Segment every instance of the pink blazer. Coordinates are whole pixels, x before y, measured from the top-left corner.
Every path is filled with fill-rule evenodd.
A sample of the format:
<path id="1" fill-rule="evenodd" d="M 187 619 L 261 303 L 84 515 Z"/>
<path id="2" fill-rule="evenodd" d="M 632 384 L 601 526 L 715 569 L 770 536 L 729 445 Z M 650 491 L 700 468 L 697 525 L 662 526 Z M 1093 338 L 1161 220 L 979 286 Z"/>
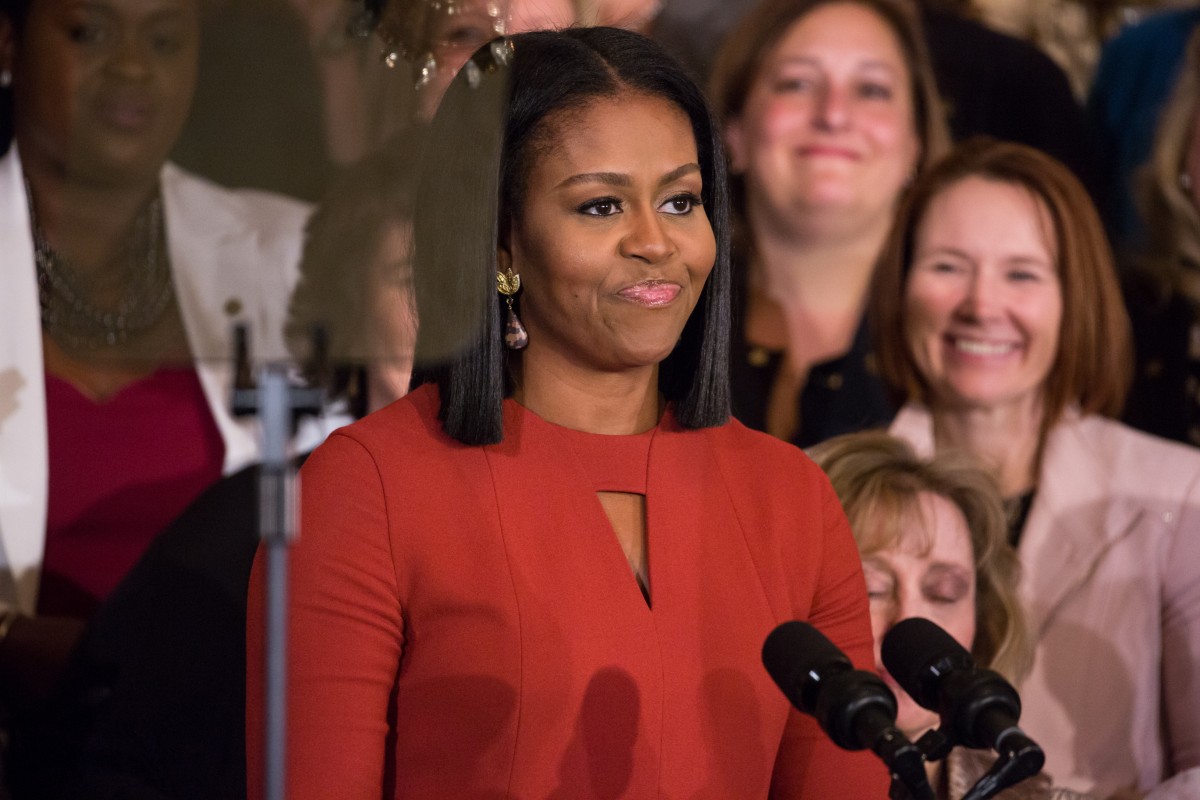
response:
<path id="1" fill-rule="evenodd" d="M 1194 782 L 1200 773 L 1200 451 L 1153 437 L 1108 419 L 1069 412 L 1048 434 L 1041 467 L 1041 477 L 1019 548 L 1023 571 L 1020 591 L 1038 642 L 1034 669 L 1022 688 L 1022 727 L 1047 750 L 1046 770 L 1056 785 L 1105 797 L 1123 787 L 1159 788 L 1155 800 L 1194 798 Z M 933 451 L 932 420 L 927 411 L 909 404 L 897 417 L 890 432 L 911 442 L 920 454 Z"/>

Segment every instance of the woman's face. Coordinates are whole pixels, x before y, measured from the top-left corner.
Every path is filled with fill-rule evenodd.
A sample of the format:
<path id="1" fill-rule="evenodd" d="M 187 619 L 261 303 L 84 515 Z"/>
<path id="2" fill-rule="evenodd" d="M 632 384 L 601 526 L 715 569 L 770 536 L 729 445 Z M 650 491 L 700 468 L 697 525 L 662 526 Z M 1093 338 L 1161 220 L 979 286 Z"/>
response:
<path id="1" fill-rule="evenodd" d="M 700 200 L 704 188 L 691 123 L 683 110 L 661 98 L 625 93 L 546 118 L 540 141 L 531 142 L 532 163 L 526 176 L 524 199 L 497 259 L 502 270 L 509 266 L 521 276 L 520 315 L 530 337 L 523 356 L 526 371 L 533 362 L 566 372 L 617 372 L 656 365 L 672 351 L 698 299 L 716 258 L 715 237 Z"/>
<path id="2" fill-rule="evenodd" d="M 1024 187 L 972 175 L 949 186 L 931 200 L 916 231 L 913 257 L 905 292 L 906 337 L 917 368 L 930 390 L 930 403 L 961 409 L 1038 409 L 1044 384 L 1057 358 L 1063 303 L 1052 224 L 1046 206 Z"/>
<path id="3" fill-rule="evenodd" d="M 431 119 L 451 81 L 474 52 L 501 32 L 511 35 L 538 30 L 556 30 L 568 27 L 575 22 L 575 10 L 571 0 L 465 0 L 457 5 L 454 14 L 438 13 L 433 21 L 430 36 L 432 51 L 437 64 L 437 71 L 432 79 L 420 88 L 419 113 L 423 119 Z"/>
<path id="4" fill-rule="evenodd" d="M 726 129 L 733 170 L 744 175 L 751 212 L 773 216 L 772 222 L 785 228 L 808 223 L 827 210 L 840 225 L 877 224 L 890 218 L 896 198 L 916 167 L 921 147 L 915 121 L 911 73 L 892 27 L 873 11 L 850 1 L 821 5 L 794 22 L 761 65 L 742 112 Z"/>
<path id="5" fill-rule="evenodd" d="M 892 626 L 907 618 L 922 617 L 937 623 L 968 651 L 972 648 L 975 636 L 976 598 L 976 575 L 972 543 L 966 521 L 958 507 L 944 496 L 922 491 L 903 523 L 896 546 L 864 557 L 864 565 L 875 645 L 876 667 L 898 698 L 897 727 L 912 739 L 938 724 L 938 715 L 921 707 L 894 681 L 883 666 L 880 654 L 881 641 Z"/>
<path id="6" fill-rule="evenodd" d="M 22 32 L 12 31 L 14 124 L 23 159 L 28 162 L 39 161 L 82 178 L 104 181 L 156 175 L 181 131 L 189 109 L 196 76 L 198 41 L 198 20 L 195 0 L 33 0 Z"/>

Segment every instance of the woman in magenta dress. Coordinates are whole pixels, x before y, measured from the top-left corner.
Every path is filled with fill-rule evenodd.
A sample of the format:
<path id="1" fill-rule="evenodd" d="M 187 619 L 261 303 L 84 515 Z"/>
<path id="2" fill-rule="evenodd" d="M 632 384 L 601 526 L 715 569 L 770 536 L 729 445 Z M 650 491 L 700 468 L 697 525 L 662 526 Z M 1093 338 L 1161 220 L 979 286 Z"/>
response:
<path id="1" fill-rule="evenodd" d="M 293 559 L 288 710 L 289 798 L 757 798 L 882 797 L 887 775 L 872 755 L 839 752 L 811 720 L 792 711 L 760 665 L 762 640 L 782 620 L 810 619 L 863 668 L 873 663 L 865 586 L 853 539 L 826 478 L 799 450 L 729 420 L 727 379 L 730 287 L 726 188 L 718 133 L 698 88 L 658 46 L 633 33 L 600 28 L 517 36 L 483 48 L 453 82 L 435 120 L 414 232 L 421 354 L 453 352 L 422 389 L 334 435 L 311 456 L 302 473 L 302 528 Z M 252 666 L 247 694 L 250 796 L 261 792 L 262 687 Z M 250 600 L 249 664 L 261 659 L 262 564 L 258 564 Z"/>

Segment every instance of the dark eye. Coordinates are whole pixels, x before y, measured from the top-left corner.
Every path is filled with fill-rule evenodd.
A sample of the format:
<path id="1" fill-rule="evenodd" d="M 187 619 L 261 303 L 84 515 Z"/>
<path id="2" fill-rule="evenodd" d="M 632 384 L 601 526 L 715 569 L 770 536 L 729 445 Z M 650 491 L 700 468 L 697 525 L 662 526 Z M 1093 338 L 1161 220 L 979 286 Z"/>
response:
<path id="1" fill-rule="evenodd" d="M 810 91 L 815 85 L 815 80 L 804 76 L 790 76 L 777 79 L 772 87 L 776 93 L 799 92 Z"/>
<path id="2" fill-rule="evenodd" d="M 1017 282 L 1035 282 L 1040 280 L 1040 276 L 1035 272 L 1031 270 L 1021 269 L 1013 269 L 1008 272 L 1007 276 L 1010 281 Z"/>
<path id="3" fill-rule="evenodd" d="M 447 31 L 441 42 L 443 46 L 454 48 L 469 48 L 473 49 L 485 42 L 494 34 L 491 29 L 476 25 L 465 25 L 456 26 Z"/>
<path id="4" fill-rule="evenodd" d="M 594 216 L 611 216 L 621 211 L 620 201 L 613 198 L 601 198 L 589 201 L 580 206 L 578 210 L 581 213 Z"/>
<path id="5" fill-rule="evenodd" d="M 103 43 L 107 38 L 107 32 L 103 26 L 96 23 L 80 23 L 71 26 L 68 30 L 68 34 L 71 40 L 77 43 L 86 45 Z"/>
<path id="6" fill-rule="evenodd" d="M 961 271 L 958 265 L 950 262 L 943 261 L 939 261 L 931 264 L 928 269 L 932 272 L 946 274 L 954 274 Z"/>
<path id="7" fill-rule="evenodd" d="M 861 97 L 869 99 L 875 99 L 888 100 L 892 98 L 893 94 L 891 87 L 881 83 L 868 82 L 863 84 L 859 88 L 859 93 Z"/>
<path id="8" fill-rule="evenodd" d="M 183 44 L 183 37 L 171 34 L 155 34 L 151 40 L 151 45 L 155 52 L 161 55 L 171 55 L 180 51 Z"/>
<path id="9" fill-rule="evenodd" d="M 689 214 L 698 206 L 702 204 L 702 199 L 691 193 L 684 193 L 670 198 L 659 208 L 666 213 L 676 215 L 685 215 Z"/>

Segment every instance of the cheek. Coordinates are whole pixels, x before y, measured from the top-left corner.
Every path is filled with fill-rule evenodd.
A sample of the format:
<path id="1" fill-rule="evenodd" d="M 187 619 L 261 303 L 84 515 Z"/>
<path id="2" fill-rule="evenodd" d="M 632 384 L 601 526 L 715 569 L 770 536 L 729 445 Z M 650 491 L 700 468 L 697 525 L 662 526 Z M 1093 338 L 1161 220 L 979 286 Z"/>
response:
<path id="1" fill-rule="evenodd" d="M 810 112 L 806 105 L 796 100 L 774 99 L 768 101 L 763 107 L 760 125 L 761 133 L 760 139 L 765 144 L 775 144 L 808 126 L 811 116 Z"/>
<path id="2" fill-rule="evenodd" d="M 976 605 L 974 593 L 972 594 L 969 601 L 965 601 L 957 606 L 952 613 L 943 619 L 942 625 L 954 638 L 962 646 L 970 652 L 973 647 L 976 632 L 975 613 Z"/>
<path id="3" fill-rule="evenodd" d="M 686 247 L 688 251 L 686 258 L 693 281 L 697 284 L 697 296 L 714 268 L 717 251 L 715 235 L 709 225 L 705 225 L 703 233 L 693 238 Z"/>
<path id="4" fill-rule="evenodd" d="M 809 115 L 805 108 L 796 100 L 770 95 L 760 89 L 746 105 L 741 119 L 744 130 L 744 141 L 750 160 L 755 160 L 756 151 L 771 147 L 787 136 L 806 125 Z"/>
<path id="5" fill-rule="evenodd" d="M 886 602 L 872 599 L 870 603 L 870 613 L 872 632 L 874 639 L 877 662 L 879 657 L 879 651 L 884 636 L 890 628 L 890 614 Z"/>
<path id="6" fill-rule="evenodd" d="M 910 285 L 905 297 L 906 331 L 910 339 L 920 339 L 939 333 L 954 306 L 944 291 L 923 281 L 915 280 Z"/>

